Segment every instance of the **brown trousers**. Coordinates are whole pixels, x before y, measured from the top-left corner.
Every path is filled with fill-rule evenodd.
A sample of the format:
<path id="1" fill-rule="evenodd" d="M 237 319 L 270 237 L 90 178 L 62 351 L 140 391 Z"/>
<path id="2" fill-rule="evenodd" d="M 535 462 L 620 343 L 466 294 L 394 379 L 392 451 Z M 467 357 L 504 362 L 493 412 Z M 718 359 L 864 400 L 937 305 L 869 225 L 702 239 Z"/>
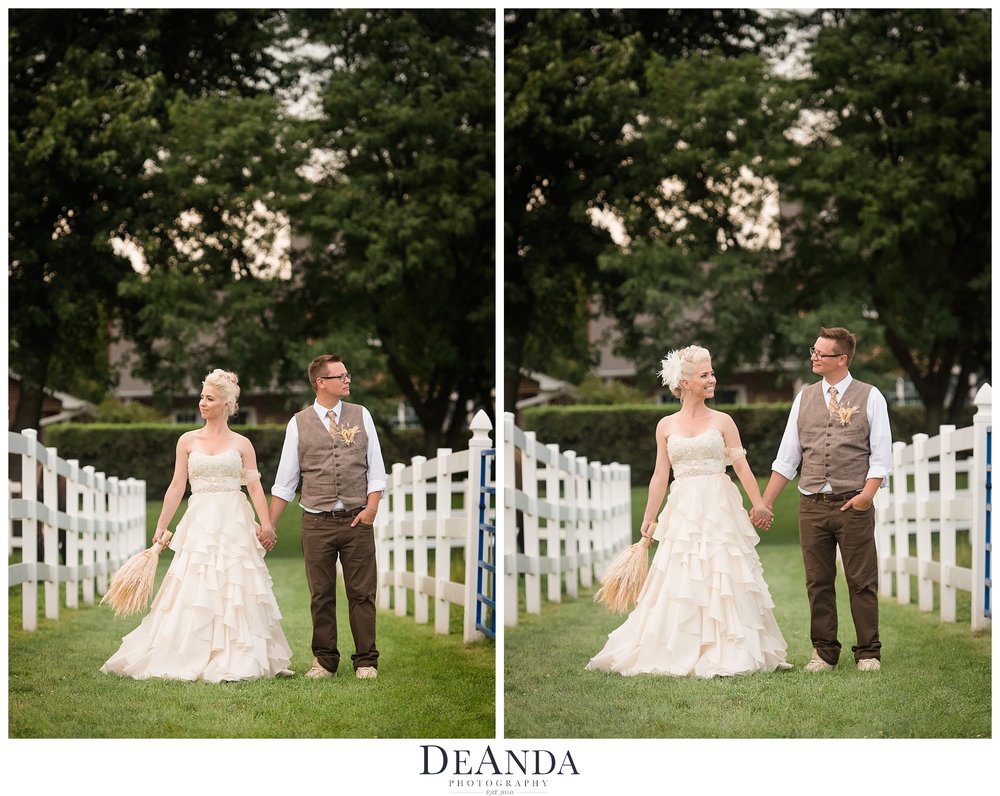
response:
<path id="1" fill-rule="evenodd" d="M 843 502 L 824 502 L 802 495 L 799 508 L 800 544 L 803 557 L 811 618 L 810 636 L 814 647 L 821 658 L 832 665 L 838 663 L 841 647 L 838 637 L 838 622 L 835 585 L 837 569 L 837 550 L 839 546 L 849 593 L 850 606 L 858 641 L 852 649 L 856 661 L 868 658 L 880 659 L 878 588 L 878 567 L 874 531 L 875 507 L 863 512 L 848 509 L 842 512 Z"/>
<path id="2" fill-rule="evenodd" d="M 352 528 L 352 518 L 339 518 L 303 512 L 301 528 L 301 541 L 307 578 L 311 596 L 311 610 L 313 626 L 312 651 L 322 666 L 333 673 L 337 671 L 340 659 L 336 618 L 337 562 L 339 556 L 344 576 L 344 584 L 348 602 L 348 615 L 356 652 L 351 656 L 354 668 L 368 666 L 377 668 L 376 620 L 377 568 L 373 527 L 360 522 Z"/>

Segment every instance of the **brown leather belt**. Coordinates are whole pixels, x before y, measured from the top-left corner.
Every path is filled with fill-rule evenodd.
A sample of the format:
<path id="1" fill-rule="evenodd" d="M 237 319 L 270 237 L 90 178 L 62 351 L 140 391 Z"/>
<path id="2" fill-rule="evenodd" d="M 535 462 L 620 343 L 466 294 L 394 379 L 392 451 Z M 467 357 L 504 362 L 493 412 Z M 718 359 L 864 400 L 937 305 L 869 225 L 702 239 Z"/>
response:
<path id="1" fill-rule="evenodd" d="M 318 516 L 323 516 L 343 519 L 355 517 L 367 507 L 365 505 L 357 508 L 349 510 L 345 509 L 332 510 L 328 511 L 315 512 Z"/>
<path id="2" fill-rule="evenodd" d="M 819 493 L 808 495 L 803 494 L 802 497 L 813 502 L 836 503 L 840 503 L 845 502 L 860 494 L 862 490 L 854 490 L 852 491 L 837 494 L 827 493 Z"/>

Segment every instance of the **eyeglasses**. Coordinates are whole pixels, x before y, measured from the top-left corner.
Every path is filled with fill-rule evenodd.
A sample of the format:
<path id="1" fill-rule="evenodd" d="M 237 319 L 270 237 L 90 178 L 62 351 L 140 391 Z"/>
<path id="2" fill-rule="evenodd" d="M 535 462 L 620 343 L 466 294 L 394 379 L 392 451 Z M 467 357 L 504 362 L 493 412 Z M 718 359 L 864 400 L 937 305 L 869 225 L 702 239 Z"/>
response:
<path id="1" fill-rule="evenodd" d="M 331 376 L 317 376 L 317 380 L 331 379 L 343 381 L 347 380 L 348 381 L 352 380 L 352 376 L 348 371 L 343 374 Z"/>
<path id="2" fill-rule="evenodd" d="M 829 354 L 823 354 L 817 351 L 814 347 L 810 347 L 809 352 L 811 358 L 835 358 L 841 356 L 845 355 L 841 353 Z"/>

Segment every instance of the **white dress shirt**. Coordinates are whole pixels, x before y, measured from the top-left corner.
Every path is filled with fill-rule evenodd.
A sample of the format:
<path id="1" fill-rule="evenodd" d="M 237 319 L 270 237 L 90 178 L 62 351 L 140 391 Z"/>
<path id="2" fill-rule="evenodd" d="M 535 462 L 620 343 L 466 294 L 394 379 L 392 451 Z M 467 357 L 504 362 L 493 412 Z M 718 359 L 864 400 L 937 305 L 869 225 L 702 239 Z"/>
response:
<path id="1" fill-rule="evenodd" d="M 288 423 L 274 484 L 270 493 L 290 503 L 294 500 L 300 481 L 301 475 L 298 452 L 298 433 L 296 420 L 294 415 Z M 386 472 L 373 419 L 366 407 L 361 407 L 363 416 L 363 424 L 367 437 L 367 494 L 384 491 L 387 483 Z M 312 407 L 328 432 L 330 423 L 327 415 L 328 409 L 315 401 Z M 339 401 L 333 409 L 337 423 L 339 423 L 343 402 Z M 337 510 L 345 508 L 339 499 L 334 508 Z M 317 511 L 303 505 L 301 509 L 313 513 Z"/>
<path id="2" fill-rule="evenodd" d="M 869 442 L 870 450 L 869 467 L 866 479 L 882 478 L 881 488 L 887 487 L 887 477 L 892 471 L 891 431 L 886 400 L 877 388 L 871 387 L 865 409 L 870 426 Z M 797 421 L 802 394 L 801 390 L 794 400 L 779 448 L 771 469 L 789 480 L 793 480 L 797 475 L 803 452 L 799 438 Z M 827 398 L 831 386 L 835 388 L 838 402 L 854 380 L 850 373 L 836 385 L 831 385 L 824 378 L 822 383 L 823 395 Z M 820 491 L 829 493 L 833 489 L 828 483 Z M 808 494 L 800 488 L 800 492 Z"/>

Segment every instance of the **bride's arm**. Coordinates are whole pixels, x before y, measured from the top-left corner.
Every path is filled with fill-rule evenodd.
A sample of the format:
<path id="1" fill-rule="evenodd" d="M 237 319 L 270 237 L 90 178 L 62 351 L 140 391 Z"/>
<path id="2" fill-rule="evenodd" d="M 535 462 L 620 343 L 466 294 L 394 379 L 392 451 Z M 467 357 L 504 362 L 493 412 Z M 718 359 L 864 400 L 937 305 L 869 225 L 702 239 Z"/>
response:
<path id="1" fill-rule="evenodd" d="M 757 524 L 773 517 L 773 513 L 765 506 L 759 486 L 746 458 L 746 452 L 742 447 L 739 432 L 733 419 L 726 414 L 723 434 L 724 438 L 724 443 L 732 458 L 732 467 L 752 504 L 751 519 L 758 528 L 762 526 Z"/>
<path id="2" fill-rule="evenodd" d="M 260 528 L 257 535 L 262 545 L 268 550 L 272 549 L 276 541 L 276 531 L 271 521 L 265 494 L 261 482 L 261 477 L 257 467 L 256 454 L 251 442 L 246 437 L 240 437 L 240 451 L 243 461 L 247 492 L 256 512 Z"/>
<path id="3" fill-rule="evenodd" d="M 653 474 L 649 483 L 647 502 L 643 515 L 643 520 L 640 530 L 643 537 L 650 537 L 655 530 L 657 517 L 668 487 L 670 470 L 670 464 L 667 443 L 667 436 L 669 429 L 669 417 L 664 417 L 658 423 L 656 429 L 656 460 Z"/>
<path id="4" fill-rule="evenodd" d="M 190 448 L 188 437 L 188 432 L 180 436 L 175 447 L 175 464 L 172 479 L 165 492 L 160 515 L 156 524 L 153 541 L 166 547 L 172 535 L 168 527 L 183 498 L 187 481 L 187 461 Z"/>

